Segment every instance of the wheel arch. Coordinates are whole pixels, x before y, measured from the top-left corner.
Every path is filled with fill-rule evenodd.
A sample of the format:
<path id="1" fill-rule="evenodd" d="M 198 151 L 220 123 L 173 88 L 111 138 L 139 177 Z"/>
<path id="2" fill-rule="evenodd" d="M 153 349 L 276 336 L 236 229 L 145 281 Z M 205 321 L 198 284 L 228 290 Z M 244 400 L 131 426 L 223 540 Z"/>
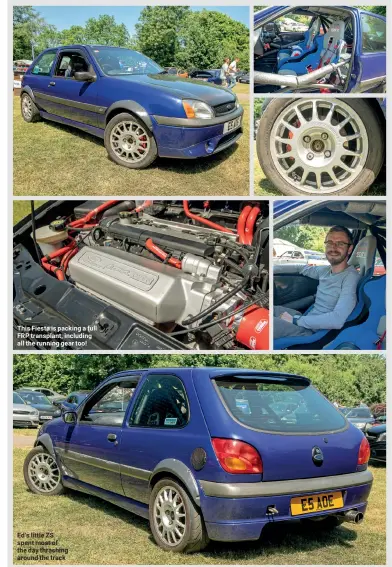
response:
<path id="1" fill-rule="evenodd" d="M 34 447 L 42 446 L 43 447 L 54 457 L 56 457 L 53 445 L 51 438 L 48 433 L 42 433 L 44 434 L 38 436 L 34 444 Z"/>
<path id="2" fill-rule="evenodd" d="M 144 107 L 143 107 L 138 103 L 134 101 L 128 100 L 121 100 L 114 103 L 107 109 L 105 119 L 105 127 L 113 117 L 123 112 L 129 112 L 134 115 L 138 118 L 152 131 L 153 127 L 152 121 L 150 116 Z"/>
<path id="3" fill-rule="evenodd" d="M 21 88 L 20 96 L 21 98 L 24 93 L 28 94 L 33 101 L 34 103 L 35 101 L 35 99 L 33 91 L 30 86 L 26 85 Z"/>
<path id="4" fill-rule="evenodd" d="M 182 462 L 176 459 L 164 459 L 155 467 L 149 480 L 149 487 L 151 491 L 156 483 L 163 478 L 169 477 L 181 482 L 183 484 L 190 494 L 195 503 L 200 507 L 200 492 L 195 478 L 191 470 Z"/>

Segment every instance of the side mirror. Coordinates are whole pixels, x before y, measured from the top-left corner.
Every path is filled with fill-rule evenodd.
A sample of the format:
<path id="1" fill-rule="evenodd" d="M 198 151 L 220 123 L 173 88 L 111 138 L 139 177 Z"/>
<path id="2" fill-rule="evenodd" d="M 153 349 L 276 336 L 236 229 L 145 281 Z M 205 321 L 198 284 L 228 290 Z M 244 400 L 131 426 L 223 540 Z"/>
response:
<path id="1" fill-rule="evenodd" d="M 95 74 L 89 71 L 84 71 L 86 72 L 76 72 L 74 73 L 74 77 L 76 81 L 85 82 L 95 82 L 97 78 Z"/>
<path id="2" fill-rule="evenodd" d="M 63 421 L 67 424 L 76 424 L 77 420 L 77 416 L 76 412 L 72 411 L 66 411 L 62 413 L 62 417 Z"/>

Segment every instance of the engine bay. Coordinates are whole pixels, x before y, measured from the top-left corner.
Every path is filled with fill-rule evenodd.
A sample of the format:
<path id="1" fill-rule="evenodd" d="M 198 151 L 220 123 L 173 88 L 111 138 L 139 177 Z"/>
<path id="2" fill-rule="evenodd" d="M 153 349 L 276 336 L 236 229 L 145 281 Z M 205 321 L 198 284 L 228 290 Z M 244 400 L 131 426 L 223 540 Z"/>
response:
<path id="1" fill-rule="evenodd" d="M 307 26 L 300 26 L 302 32 L 286 31 L 282 22 L 289 20 L 282 17 L 273 20 L 255 29 L 254 42 L 254 72 L 255 92 L 308 92 L 331 93 L 345 92 L 350 72 L 354 40 L 354 29 L 352 16 L 349 12 L 340 8 L 303 7 L 288 11 L 290 16 L 310 18 Z"/>
<path id="2" fill-rule="evenodd" d="M 100 348 L 142 350 L 190 348 L 204 350 L 251 349 L 266 350 L 269 343 L 268 317 L 269 297 L 269 201 L 173 201 L 155 200 L 93 201 L 84 202 L 52 201 L 35 210 L 14 228 L 14 327 L 17 334 L 22 326 L 34 348 L 48 348 L 45 334 L 35 330 L 49 326 L 60 334 L 75 326 L 92 329 L 84 348 Z M 70 348 L 65 340 L 55 344 L 50 348 Z"/>

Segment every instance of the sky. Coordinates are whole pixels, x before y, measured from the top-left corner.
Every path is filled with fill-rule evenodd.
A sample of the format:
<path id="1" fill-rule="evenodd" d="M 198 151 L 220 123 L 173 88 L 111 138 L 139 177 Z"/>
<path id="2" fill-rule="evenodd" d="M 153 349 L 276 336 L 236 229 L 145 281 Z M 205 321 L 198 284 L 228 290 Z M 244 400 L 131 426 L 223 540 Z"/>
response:
<path id="1" fill-rule="evenodd" d="M 100 15 L 107 15 L 114 16 L 117 24 L 124 23 L 132 36 L 135 32 L 135 25 L 138 21 L 139 15 L 144 6 L 40 6 L 33 6 L 46 21 L 48 24 L 52 24 L 60 31 L 74 25 L 84 26 L 86 20 L 92 17 L 96 18 Z M 241 22 L 249 28 L 249 8 L 246 6 L 206 6 L 198 7 L 192 6 L 191 11 L 198 11 L 204 8 L 208 10 L 218 11 L 227 15 L 233 19 Z"/>

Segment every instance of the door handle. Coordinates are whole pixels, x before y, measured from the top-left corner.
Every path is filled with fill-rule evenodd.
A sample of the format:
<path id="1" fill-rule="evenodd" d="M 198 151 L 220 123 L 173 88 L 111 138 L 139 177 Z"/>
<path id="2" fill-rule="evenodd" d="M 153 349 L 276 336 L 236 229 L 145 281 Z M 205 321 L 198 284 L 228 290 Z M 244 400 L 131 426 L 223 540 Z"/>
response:
<path id="1" fill-rule="evenodd" d="M 118 444 L 117 437 L 117 435 L 113 433 L 109 433 L 107 437 L 107 440 L 114 443 L 116 445 Z"/>
<path id="2" fill-rule="evenodd" d="M 51 81 L 48 86 L 55 86 L 56 83 L 53 81 Z"/>

